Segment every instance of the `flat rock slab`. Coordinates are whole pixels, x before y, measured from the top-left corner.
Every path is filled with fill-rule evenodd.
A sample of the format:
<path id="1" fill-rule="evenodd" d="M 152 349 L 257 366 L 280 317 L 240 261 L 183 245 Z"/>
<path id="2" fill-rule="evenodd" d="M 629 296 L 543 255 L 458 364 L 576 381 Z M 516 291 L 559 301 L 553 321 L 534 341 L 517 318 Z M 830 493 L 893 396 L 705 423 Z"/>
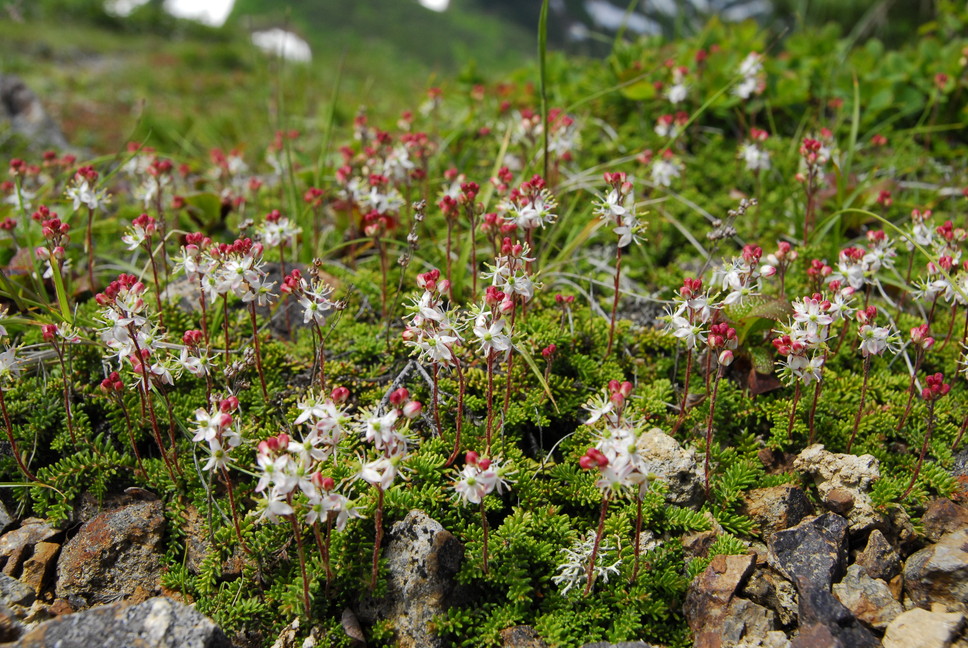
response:
<path id="1" fill-rule="evenodd" d="M 946 648 L 951 645 L 964 620 L 964 616 L 959 613 L 952 613 L 934 612 L 919 608 L 914 608 L 898 616 L 888 627 L 883 640 L 883 648 Z"/>
<path id="2" fill-rule="evenodd" d="M 165 597 L 157 597 L 136 605 L 114 604 L 56 618 L 38 625 L 20 638 L 16 643 L 9 644 L 9 648 L 77 648 L 98 646 L 124 648 L 233 648 L 232 644 L 216 624 L 193 608 Z"/>
<path id="3" fill-rule="evenodd" d="M 134 502 L 127 506 L 99 514 L 84 524 L 76 535 L 64 545 L 57 567 L 57 595 L 66 598 L 76 609 L 98 602 L 115 602 L 129 597 L 138 592 L 146 598 L 160 589 L 162 542 L 164 526 L 163 505 L 160 500 Z"/>

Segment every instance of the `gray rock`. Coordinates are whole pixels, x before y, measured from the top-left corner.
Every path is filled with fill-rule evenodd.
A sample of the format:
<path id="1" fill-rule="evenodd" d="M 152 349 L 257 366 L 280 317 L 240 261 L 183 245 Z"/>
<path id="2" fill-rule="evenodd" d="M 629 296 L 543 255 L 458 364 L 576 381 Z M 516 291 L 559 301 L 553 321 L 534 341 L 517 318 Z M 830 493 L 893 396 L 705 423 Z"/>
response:
<path id="1" fill-rule="evenodd" d="M 758 636 L 748 636 L 736 644 L 734 648 L 789 648 L 791 643 L 783 631 L 774 630 Z"/>
<path id="2" fill-rule="evenodd" d="M 684 448 L 672 437 L 656 427 L 638 436 L 637 446 L 644 460 L 643 471 L 654 476 L 667 485 L 666 501 L 677 506 L 694 506 L 702 503 L 704 499 L 704 477 L 703 468 L 697 460 L 695 448 Z"/>
<path id="3" fill-rule="evenodd" d="M 360 619 L 369 623 L 381 620 L 390 620 L 396 635 L 395 645 L 401 648 L 433 648 L 445 646 L 444 641 L 434 630 L 434 618 L 447 611 L 455 584 L 454 578 L 463 561 L 464 547 L 454 536 L 422 511 L 411 511 L 404 520 L 392 525 L 384 554 L 388 567 L 387 594 L 380 598 L 363 599 L 357 612 Z"/>
<path id="4" fill-rule="evenodd" d="M 827 513 L 821 516 L 807 519 L 796 526 L 776 533 L 771 537 L 769 545 L 768 564 L 792 581 L 801 595 L 806 589 L 817 588 L 828 591 L 833 583 L 840 580 L 846 569 L 847 547 L 847 521 L 842 517 L 833 513 Z"/>
<path id="5" fill-rule="evenodd" d="M 740 512 L 752 518 L 760 529 L 760 533 L 763 538 L 768 538 L 775 532 L 794 526 L 807 516 L 813 514 L 813 506 L 801 488 L 789 484 L 779 486 L 755 489 L 745 494 L 742 508 Z"/>
<path id="6" fill-rule="evenodd" d="M 968 527 L 968 509 L 958 505 L 946 498 L 939 498 L 930 502 L 922 518 L 925 535 L 933 542 L 937 542 L 946 534 L 963 528 Z"/>
<path id="7" fill-rule="evenodd" d="M 946 535 L 937 543 L 924 548 L 910 556 L 904 566 L 904 576 L 905 590 L 910 602 L 919 607 L 928 608 L 934 603 L 939 603 L 949 611 L 966 611 L 968 602 L 968 529 L 962 529 Z"/>
<path id="8" fill-rule="evenodd" d="M 0 598 L 2 602 L 8 605 L 16 605 L 28 607 L 32 604 L 36 597 L 34 590 L 29 586 L 12 577 L 8 576 L 4 574 L 0 574 Z"/>
<path id="9" fill-rule="evenodd" d="M 777 629 L 777 617 L 774 612 L 747 599 L 736 598 L 729 607 L 721 628 L 722 633 L 720 646 L 724 648 L 730 648 L 740 645 L 745 639 L 762 637 Z M 696 642 L 697 648 L 700 644 Z"/>
<path id="10" fill-rule="evenodd" d="M 879 463 L 877 459 L 870 455 L 857 456 L 849 454 L 837 454 L 826 451 L 822 444 L 815 444 L 803 450 L 793 463 L 795 470 L 812 478 L 825 505 L 832 509 L 846 510 L 846 517 L 849 523 L 851 532 L 865 532 L 876 527 L 882 527 L 886 524 L 883 516 L 875 510 L 870 494 L 871 484 L 880 478 Z"/>
<path id="11" fill-rule="evenodd" d="M 856 557 L 856 564 L 862 566 L 871 578 L 889 581 L 901 572 L 901 561 L 899 556 L 880 530 L 875 529 L 870 535 L 865 549 Z"/>
<path id="12" fill-rule="evenodd" d="M 833 595 L 849 609 L 856 618 L 869 627 L 883 632 L 892 620 L 903 612 L 903 607 L 893 596 L 887 584 L 882 580 L 871 578 L 862 566 L 855 564 L 850 566 L 844 579 L 833 587 Z"/>
<path id="13" fill-rule="evenodd" d="M 797 594 L 792 584 L 773 569 L 768 567 L 763 567 L 756 570 L 750 577 L 741 594 L 756 603 L 774 611 L 778 616 L 779 622 L 785 627 L 791 627 L 795 625 L 797 620 L 798 607 Z"/>
<path id="14" fill-rule="evenodd" d="M 519 625 L 506 628 L 500 631 L 501 648 L 548 648 L 548 644 L 544 641 L 532 626 L 524 625 Z"/>
<path id="15" fill-rule="evenodd" d="M 135 605 L 113 604 L 59 617 L 43 623 L 26 633 L 10 648 L 63 648 L 97 646 L 144 648 L 233 648 L 231 643 L 214 622 L 190 607 L 165 597 L 157 597 Z"/>
<path id="16" fill-rule="evenodd" d="M 5 505 L 0 500 L 0 532 L 4 532 L 13 526 L 16 521 L 8 511 Z"/>
<path id="17" fill-rule="evenodd" d="M 104 512 L 92 518 L 81 527 L 78 533 L 65 544 L 58 562 L 56 587 L 58 595 L 66 598 L 76 608 L 99 602 L 113 602 L 136 595 L 145 598 L 160 590 L 162 543 L 164 520 L 161 500 L 137 501 L 118 509 Z"/>
<path id="18" fill-rule="evenodd" d="M 964 621 L 964 616 L 959 613 L 952 613 L 934 612 L 918 608 L 914 608 L 898 616 L 888 627 L 883 640 L 883 648 L 948 648 L 956 636 Z"/>
<path id="19" fill-rule="evenodd" d="M 68 144 L 61 130 L 47 112 L 38 98 L 17 75 L 0 75 L 0 122 L 7 122 L 12 130 L 25 138 L 31 148 L 38 149 L 52 148 L 61 149 L 67 148 Z"/>

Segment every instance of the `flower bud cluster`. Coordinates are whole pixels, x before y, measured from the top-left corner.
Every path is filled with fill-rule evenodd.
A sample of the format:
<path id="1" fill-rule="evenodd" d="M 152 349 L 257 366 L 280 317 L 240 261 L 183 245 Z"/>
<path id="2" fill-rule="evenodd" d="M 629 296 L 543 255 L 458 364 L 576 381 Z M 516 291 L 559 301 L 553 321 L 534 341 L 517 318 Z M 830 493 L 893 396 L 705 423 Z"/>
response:
<path id="1" fill-rule="evenodd" d="M 466 504 L 480 504 L 485 496 L 495 491 L 500 494 L 509 489 L 509 482 L 507 478 L 510 473 L 507 466 L 502 465 L 502 459 L 481 457 L 475 451 L 468 451 L 465 456 L 465 465 L 458 472 L 458 478 L 454 485 L 454 489 L 460 502 Z"/>
<path id="2" fill-rule="evenodd" d="M 600 475 L 595 485 L 604 492 L 620 495 L 635 492 L 640 498 L 648 487 L 649 475 L 643 452 L 639 445 L 639 425 L 626 416 L 626 406 L 633 390 L 632 382 L 612 380 L 602 394 L 591 399 L 584 407 L 591 415 L 584 425 L 596 425 L 600 428 L 597 442 L 579 460 L 580 467 L 585 470 L 597 469 Z"/>

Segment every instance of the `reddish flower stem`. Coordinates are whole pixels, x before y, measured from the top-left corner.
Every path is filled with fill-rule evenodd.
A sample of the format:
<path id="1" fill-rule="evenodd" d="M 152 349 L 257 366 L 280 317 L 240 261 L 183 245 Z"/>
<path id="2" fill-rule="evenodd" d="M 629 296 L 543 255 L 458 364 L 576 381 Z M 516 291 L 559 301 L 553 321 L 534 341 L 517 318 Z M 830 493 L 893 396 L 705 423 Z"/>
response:
<path id="1" fill-rule="evenodd" d="M 601 539 L 604 531 L 604 527 L 609 501 L 607 492 L 603 496 L 600 513 L 600 516 L 593 547 L 586 573 L 586 584 L 583 595 L 586 596 L 590 593 L 593 583 L 594 568 L 600 546 Z"/>
<path id="2" fill-rule="evenodd" d="M 261 387 L 264 399 L 268 402 L 268 395 L 262 360 L 261 351 L 256 314 L 255 302 L 253 300 L 249 305 L 250 316 L 255 353 L 257 370 L 259 375 Z"/>
<path id="3" fill-rule="evenodd" d="M 5 401 L 4 394 L 4 390 L 0 386 L 0 406 L 3 416 L 8 440 L 11 446 L 11 450 L 17 463 L 18 467 L 27 479 L 34 481 L 39 481 L 24 463 L 16 442 L 11 422 Z"/>
<path id="4" fill-rule="evenodd" d="M 374 547 L 372 559 L 372 570 L 370 586 L 371 591 L 375 589 L 377 584 L 379 567 L 379 557 L 383 534 L 383 518 L 384 492 L 381 486 L 377 485 L 377 502 L 374 514 L 374 520 L 376 531 Z"/>
<path id="5" fill-rule="evenodd" d="M 850 452 L 857 433 L 865 404 L 866 394 L 870 370 L 871 356 L 867 355 L 864 360 L 863 368 L 864 374 L 858 411 L 855 417 L 852 434 L 848 443 L 846 451 Z"/>

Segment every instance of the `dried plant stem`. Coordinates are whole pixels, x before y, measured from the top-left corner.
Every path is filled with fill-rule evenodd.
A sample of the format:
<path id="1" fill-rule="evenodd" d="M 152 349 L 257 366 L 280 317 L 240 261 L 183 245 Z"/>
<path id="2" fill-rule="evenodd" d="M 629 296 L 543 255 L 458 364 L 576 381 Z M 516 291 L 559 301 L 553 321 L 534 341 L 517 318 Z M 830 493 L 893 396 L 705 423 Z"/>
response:
<path id="1" fill-rule="evenodd" d="M 864 374 L 860 398 L 860 404 L 854 422 L 852 433 L 846 449 L 848 453 L 850 452 L 857 433 L 864 408 L 870 370 L 871 356 L 867 355 L 864 360 L 863 370 Z"/>
<path id="2" fill-rule="evenodd" d="M 64 359 L 62 350 L 56 342 L 51 342 L 57 356 L 61 368 L 63 384 L 63 399 L 68 430 L 73 445 L 77 450 L 77 441 L 73 425 L 73 420 L 71 408 L 71 402 L 69 378 Z"/>
<path id="3" fill-rule="evenodd" d="M 952 446 L 953 453 L 957 447 L 960 443 L 964 435 L 968 429 L 968 411 L 966 414 L 956 439 Z"/>
<path id="4" fill-rule="evenodd" d="M 586 596 L 590 593 L 593 583 L 594 568 L 601 541 L 604 531 L 604 526 L 609 502 L 608 493 L 603 495 L 599 521 L 593 546 L 586 573 L 586 584 L 582 595 Z"/>

